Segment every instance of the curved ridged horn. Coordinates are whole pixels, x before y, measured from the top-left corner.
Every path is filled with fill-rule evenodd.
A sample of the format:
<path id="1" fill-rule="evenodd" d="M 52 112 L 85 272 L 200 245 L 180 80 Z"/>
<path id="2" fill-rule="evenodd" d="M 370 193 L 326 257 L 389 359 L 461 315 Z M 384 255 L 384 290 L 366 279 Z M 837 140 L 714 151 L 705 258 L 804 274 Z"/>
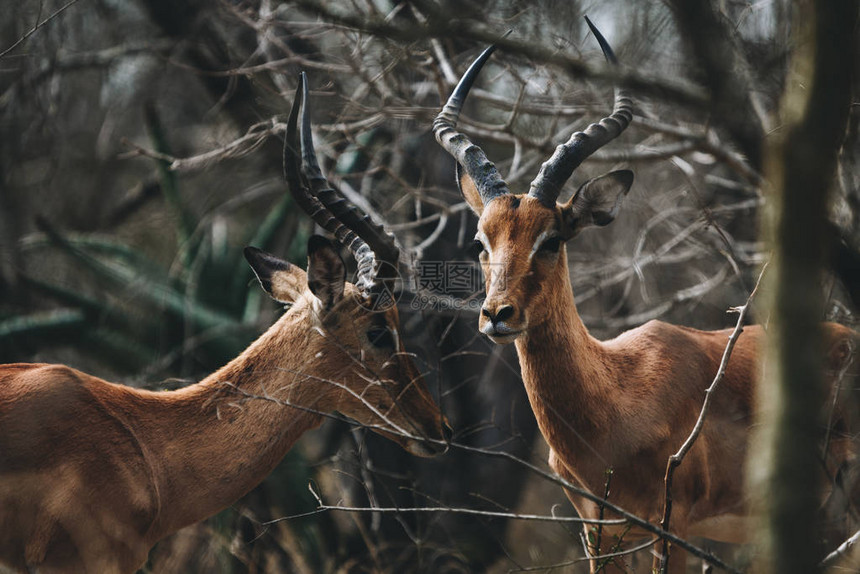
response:
<path id="1" fill-rule="evenodd" d="M 462 107 L 475 79 L 486 61 L 495 50 L 495 46 L 490 46 L 481 53 L 464 74 L 441 111 L 436 117 L 433 123 L 433 129 L 436 140 L 451 155 L 473 180 L 484 204 L 502 195 L 510 193 L 506 184 L 492 162 L 486 157 L 485 153 L 466 136 L 455 129 Z"/>
<path id="2" fill-rule="evenodd" d="M 323 228 L 333 234 L 338 241 L 349 249 L 357 261 L 357 276 L 356 285 L 366 296 L 390 286 L 385 283 L 395 278 L 399 253 L 393 237 L 347 202 L 330 186 L 321 172 L 312 143 L 309 108 L 307 104 L 308 92 L 306 75 L 302 71 L 288 122 L 284 151 L 284 174 L 287 185 L 297 204 Z M 301 108 L 301 131 L 297 128 Z M 381 261 L 390 265 L 380 265 Z"/>
<path id="3" fill-rule="evenodd" d="M 360 241 L 357 235 L 335 218 L 309 190 L 307 183 L 301 172 L 301 148 L 298 133 L 298 120 L 299 112 L 303 102 L 303 87 L 305 83 L 305 77 L 303 72 L 300 77 L 288 122 L 283 154 L 283 166 L 284 176 L 288 189 L 296 202 L 314 221 L 327 231 L 333 234 L 340 243 L 349 247 L 356 240 Z"/>
<path id="4" fill-rule="evenodd" d="M 612 114 L 596 123 L 588 126 L 584 131 L 574 133 L 567 142 L 558 146 L 553 154 L 541 167 L 540 171 L 530 186 L 529 195 L 536 198 L 548 207 L 553 207 L 562 188 L 577 167 L 590 155 L 622 133 L 628 126 L 632 119 L 632 102 L 624 89 L 616 86 L 614 108 Z M 586 16 L 586 22 L 598 41 L 607 61 L 614 66 L 618 63 L 613 51 L 603 36 Z"/>
<path id="5" fill-rule="evenodd" d="M 368 214 L 364 214 L 354 205 L 348 202 L 322 175 L 313 145 L 308 97 L 308 87 L 305 81 L 301 125 L 302 170 L 310 185 L 312 192 L 331 213 L 366 242 L 369 250 L 362 250 L 361 253 L 353 252 L 357 261 L 359 282 L 364 281 L 378 289 L 385 282 L 396 279 L 400 250 L 397 246 L 393 235 L 389 233 L 380 225 L 374 223 Z"/>

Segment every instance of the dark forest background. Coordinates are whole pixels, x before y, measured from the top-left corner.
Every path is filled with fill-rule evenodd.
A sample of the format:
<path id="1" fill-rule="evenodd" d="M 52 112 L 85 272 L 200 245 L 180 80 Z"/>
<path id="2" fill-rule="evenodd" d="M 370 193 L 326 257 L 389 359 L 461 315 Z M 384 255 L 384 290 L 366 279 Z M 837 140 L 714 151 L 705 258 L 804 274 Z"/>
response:
<path id="1" fill-rule="evenodd" d="M 294 2 L 167 0 L 0 0 L 0 298 L 0 362 L 61 362 L 109 380 L 152 389 L 170 389 L 198 380 L 236 355 L 282 312 L 259 288 L 240 253 L 253 244 L 302 265 L 312 222 L 288 197 L 281 175 L 282 138 L 299 71 L 309 74 L 316 146 L 326 175 L 350 198 L 387 225 L 418 263 L 469 261 L 476 220 L 455 189 L 453 161 L 432 138 L 431 121 L 465 68 L 486 44 L 500 42 L 471 95 L 460 125 L 495 161 L 513 190 L 522 193 L 557 144 L 611 110 L 613 81 L 632 89 L 636 114 L 629 130 L 578 168 L 562 199 L 586 179 L 612 169 L 632 168 L 637 178 L 616 223 L 583 235 L 568 246 L 577 309 L 594 335 L 604 339 L 653 319 L 711 330 L 735 325 L 728 308 L 744 304 L 770 251 L 759 230 L 760 212 L 768 197 L 760 176 L 769 139 L 780 132 L 780 99 L 793 78 L 788 71 L 796 33 L 791 2 L 586 1 L 298 0 Z M 507 458 L 454 449 L 439 459 L 418 460 L 378 436 L 337 420 L 305 436 L 266 481 L 232 508 L 157 545 L 146 569 L 151 572 L 505 572 L 557 565 L 554 571 L 585 572 L 579 529 L 563 524 L 449 514 L 325 512 L 264 524 L 316 509 L 310 483 L 328 504 L 355 506 L 450 506 L 540 514 L 574 514 L 560 488 Z M 408 291 L 400 299 L 404 337 L 461 443 L 510 454 L 545 468 L 546 452 L 522 387 L 514 346 L 497 347 L 477 333 L 476 291 L 467 293 L 449 287 L 440 302 L 465 302 L 458 310 L 417 303 Z M 818 285 L 826 319 L 857 327 L 860 296 L 860 119 L 855 72 L 852 105 L 831 191 L 825 236 L 828 271 Z M 600 27 L 623 63 L 620 70 L 608 69 L 582 17 L 586 14 Z M 750 548 L 724 549 L 740 566 L 749 561 Z M 765 309 L 754 306 L 749 321 L 767 321 Z"/>

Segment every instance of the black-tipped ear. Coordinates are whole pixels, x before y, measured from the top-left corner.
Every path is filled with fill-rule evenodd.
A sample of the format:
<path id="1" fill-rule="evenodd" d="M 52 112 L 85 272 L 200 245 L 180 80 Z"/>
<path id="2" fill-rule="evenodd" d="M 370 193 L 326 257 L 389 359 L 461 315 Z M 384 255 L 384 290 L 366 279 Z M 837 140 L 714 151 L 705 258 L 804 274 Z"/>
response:
<path id="1" fill-rule="evenodd" d="M 344 263 L 332 242 L 324 237 L 317 235 L 312 235 L 308 242 L 308 271 L 307 278 L 308 286 L 313 294 L 321 301 L 326 309 L 331 309 L 343 296 L 346 277 L 346 269 Z"/>
<path id="2" fill-rule="evenodd" d="M 621 203 L 631 188 L 634 178 L 633 172 L 629 170 L 621 170 L 611 172 L 588 181 L 582 185 L 568 202 L 561 206 L 563 216 L 566 238 L 571 238 L 584 229 L 593 226 L 605 226 L 612 222 L 620 211 Z"/>
<path id="3" fill-rule="evenodd" d="M 248 246 L 244 250 L 244 255 L 254 272 L 263 289 L 272 297 L 282 303 L 291 304 L 300 296 L 306 285 L 305 273 L 299 268 L 286 261 L 257 248 Z"/>
<path id="4" fill-rule="evenodd" d="M 279 271 L 289 271 L 291 264 L 259 249 L 248 245 L 243 252 L 245 258 L 252 268 L 258 280 L 265 291 L 271 294 L 272 290 L 272 276 Z"/>

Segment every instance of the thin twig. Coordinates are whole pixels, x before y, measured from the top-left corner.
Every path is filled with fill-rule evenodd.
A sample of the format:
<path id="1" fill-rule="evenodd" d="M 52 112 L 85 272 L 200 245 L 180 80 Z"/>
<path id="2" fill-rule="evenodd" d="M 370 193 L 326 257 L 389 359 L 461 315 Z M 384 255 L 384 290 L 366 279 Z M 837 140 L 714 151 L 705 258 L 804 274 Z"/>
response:
<path id="1" fill-rule="evenodd" d="M 721 569 L 734 574 L 741 574 L 740 571 L 723 562 L 710 553 L 678 537 L 608 501 L 604 500 L 588 491 L 573 484 L 557 474 L 546 471 L 508 452 L 450 442 L 449 447 L 506 459 L 516 463 L 546 479 L 557 484 L 579 496 L 598 504 L 603 504 L 607 509 L 621 517 L 622 521 L 642 529 L 658 537 L 666 539 L 695 556 Z M 435 443 L 442 442 L 414 435 L 397 425 L 372 405 L 366 402 L 361 395 L 339 383 L 297 371 L 291 371 L 307 378 L 329 383 L 351 394 L 383 420 L 386 425 L 361 424 L 367 428 L 384 430 L 389 434 L 395 434 L 414 439 Z M 344 420 L 338 416 L 276 398 L 267 393 L 261 395 L 248 392 L 228 382 L 222 382 L 225 387 L 247 399 L 260 399 L 318 414 L 322 416 Z M 377 508 L 364 508 L 364 512 L 381 511 Z M 348 507 L 333 507 L 333 509 L 350 511 Z M 319 509 L 309 514 L 324 511 Z M 604 519 L 603 524 L 610 523 Z"/>
<path id="2" fill-rule="evenodd" d="M 664 539 L 695 556 L 722 570 L 735 574 L 742 574 L 741 571 L 727 564 L 708 551 L 698 547 L 683 539 L 635 515 L 608 501 L 604 501 L 589 491 L 575 485 L 557 474 L 546 471 L 531 463 L 505 451 L 500 451 L 452 442 L 449 447 L 457 448 L 470 452 L 507 459 L 520 465 L 534 473 L 550 481 L 559 485 L 575 494 L 596 504 L 603 504 L 609 510 L 627 519 L 630 524 Z"/>
<path id="3" fill-rule="evenodd" d="M 286 125 L 278 122 L 275 118 L 255 124 L 249 128 L 246 134 L 223 146 L 198 155 L 185 158 L 178 158 L 174 156 L 158 152 L 138 145 L 125 138 L 121 141 L 133 150 L 121 155 L 119 159 L 126 159 L 130 157 L 143 156 L 168 162 L 168 168 L 172 171 L 181 172 L 205 169 L 214 163 L 230 158 L 242 157 L 252 152 L 258 148 L 270 137 L 284 132 Z"/>
<path id="4" fill-rule="evenodd" d="M 711 384 L 705 391 L 705 398 L 697 420 L 689 436 L 676 453 L 669 457 L 665 475 L 665 497 L 664 512 L 661 524 L 662 529 L 668 532 L 672 506 L 672 497 L 671 492 L 674 473 L 694 444 L 700 434 L 715 391 L 725 375 L 730 357 L 736 342 L 743 331 L 744 320 L 761 282 L 763 276 L 767 268 L 766 262 L 759 275 L 757 282 L 744 305 L 730 310 L 738 312 L 738 319 L 735 327 L 728 340 L 717 372 Z M 664 537 L 661 547 L 661 553 L 655 557 L 655 562 L 659 563 L 660 570 L 663 574 L 667 573 L 669 558 L 669 541 Z"/>
<path id="5" fill-rule="evenodd" d="M 611 486 L 611 481 L 614 470 L 610 467 L 605 471 L 606 479 L 604 489 L 603 501 L 605 502 L 609 498 Z M 595 553 L 599 556 L 601 552 L 602 525 L 598 525 L 595 538 Z M 600 503 L 598 518 L 603 520 L 605 512 L 605 505 Z M 603 565 L 608 564 L 608 560 L 603 560 L 597 563 Z"/>
<path id="6" fill-rule="evenodd" d="M 610 560 L 619 557 L 631 555 L 652 546 L 657 542 L 658 538 L 652 538 L 639 545 L 624 550 L 593 556 L 587 556 L 567 561 L 554 564 L 528 567 L 507 570 L 509 573 L 520 572 L 530 572 L 537 571 L 544 572 L 573 565 L 591 560 Z"/>
<path id="7" fill-rule="evenodd" d="M 655 79 L 638 70 L 628 69 L 620 70 L 615 66 L 601 65 L 597 66 L 589 65 L 552 47 L 544 46 L 537 43 L 501 36 L 498 31 L 482 24 L 475 24 L 466 20 L 451 19 L 445 14 L 425 14 L 428 20 L 426 25 L 405 26 L 401 23 L 393 24 L 359 15 L 333 11 L 310 0 L 297 0 L 297 6 L 317 15 L 332 24 L 363 31 L 374 36 L 410 42 L 426 38 L 466 38 L 485 44 L 496 44 L 502 51 L 527 57 L 537 61 L 555 65 L 579 77 L 607 80 L 641 92 L 660 96 L 665 100 L 703 108 L 709 101 L 708 95 L 700 88 L 673 78 L 663 78 Z"/>
<path id="8" fill-rule="evenodd" d="M 740 571 L 723 562 L 709 552 L 698 547 L 678 537 L 606 500 L 601 499 L 590 492 L 575 485 L 558 475 L 544 470 L 508 452 L 450 442 L 449 447 L 506 459 L 516 463 L 546 479 L 559 485 L 575 494 L 601 505 L 621 517 L 618 519 L 590 520 L 562 517 L 541 517 L 541 515 L 523 515 L 509 516 L 508 513 L 490 513 L 490 511 L 474 511 L 470 509 L 416 509 L 336 507 L 327 507 L 320 502 L 320 508 L 311 512 L 280 519 L 296 518 L 329 510 L 338 510 L 350 512 L 410 511 L 421 512 L 440 512 L 445 511 L 465 514 L 479 512 L 491 517 L 497 514 L 501 517 L 561 522 L 597 523 L 610 524 L 627 524 L 638 527 L 660 538 L 665 539 L 695 556 L 721 569 L 734 574 L 741 574 Z M 388 433 L 433 443 L 442 442 L 415 435 L 397 425 L 372 405 L 365 401 L 361 395 L 338 382 L 320 378 L 298 371 L 289 371 L 307 378 L 329 383 L 351 394 L 385 422 L 385 425 L 361 424 L 366 428 L 384 430 Z M 267 392 L 262 395 L 248 392 L 226 381 L 221 383 L 228 389 L 244 398 L 269 401 L 326 417 L 344 420 L 344 418 L 285 400 L 276 398 Z M 237 404 L 232 406 L 241 407 Z"/>
<path id="9" fill-rule="evenodd" d="M 78 2 L 80 0 L 71 0 L 61 7 L 45 19 L 40 22 L 38 20 L 34 27 L 27 32 L 11 45 L 0 53 L 0 58 L 2 58 L 12 51 L 25 41 L 37 31 L 58 16 L 67 9 Z"/>
<path id="10" fill-rule="evenodd" d="M 267 525 L 313 514 L 329 511 L 335 511 L 355 513 L 442 513 L 459 514 L 498 518 L 547 522 L 617 525 L 626 523 L 626 519 L 607 519 L 603 520 L 582 518 L 575 516 L 562 516 L 527 514 L 496 511 L 488 511 L 476 509 L 443 506 L 439 507 L 375 507 L 333 506 L 320 503 L 315 511 L 298 515 L 277 518 L 262 524 Z"/>

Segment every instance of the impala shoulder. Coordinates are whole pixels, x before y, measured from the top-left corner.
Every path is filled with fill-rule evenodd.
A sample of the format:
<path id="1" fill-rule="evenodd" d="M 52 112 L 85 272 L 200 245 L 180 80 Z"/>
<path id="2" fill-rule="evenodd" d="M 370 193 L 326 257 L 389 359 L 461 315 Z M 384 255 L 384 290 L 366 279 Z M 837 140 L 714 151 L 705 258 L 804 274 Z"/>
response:
<path id="1" fill-rule="evenodd" d="M 55 366 L 59 366 L 41 363 L 11 363 L 9 364 L 0 365 L 0 384 L 5 384 L 9 381 L 24 374 L 46 367 Z"/>
<path id="2" fill-rule="evenodd" d="M 656 350 L 689 348 L 689 344 L 698 339 L 698 335 L 701 331 L 656 320 L 652 320 L 619 336 L 613 342 L 627 345 L 636 348 Z"/>
<path id="3" fill-rule="evenodd" d="M 65 365 L 41 363 L 14 363 L 0 366 L 0 381 L 7 383 L 11 382 L 18 384 L 34 384 L 43 381 L 53 381 L 61 378 L 64 379 L 68 378 L 77 379 L 82 373 L 72 368 Z"/>
<path id="4" fill-rule="evenodd" d="M 666 345 L 682 344 L 693 345 L 704 350 L 709 350 L 715 347 L 723 349 L 727 343 L 734 329 L 733 328 L 717 330 L 703 330 L 681 325 L 677 325 L 653 320 L 640 327 L 648 338 L 657 340 Z M 738 345 L 745 346 L 758 342 L 764 332 L 760 325 L 746 325 L 739 335 Z"/>
<path id="5" fill-rule="evenodd" d="M 13 467 L 37 460 L 41 454 L 61 448 L 69 452 L 87 437 L 81 433 L 83 429 L 91 430 L 82 420 L 92 409 L 89 394 L 82 381 L 86 375 L 66 366 L 58 365 L 33 365 L 28 368 L 11 369 L 14 375 L 9 376 L 10 371 L 4 368 L 0 386 L 0 450 L 6 463 Z M 51 465 L 62 464 L 62 459 L 51 459 Z"/>
<path id="6" fill-rule="evenodd" d="M 65 365 L 43 364 L 17 364 L 4 366 L 0 373 L 0 410 L 17 410 L 28 409 L 32 411 L 37 409 L 41 412 L 62 412 L 71 405 L 83 400 L 87 393 L 83 386 L 82 381 L 87 375 Z"/>
<path id="7" fill-rule="evenodd" d="M 144 392 L 128 386 L 108 382 L 79 372 L 80 387 L 85 396 L 85 407 L 77 415 L 79 424 L 90 433 L 98 433 L 111 438 L 105 449 L 100 445 L 90 445 L 92 454 L 100 456 L 103 462 L 102 476 L 90 477 L 93 483 L 110 477 L 104 484 L 103 496 L 123 500 L 126 516 L 141 537 L 148 537 L 161 512 L 161 498 L 154 457 L 147 444 L 145 429 L 140 427 L 138 415 L 142 409 L 142 398 L 154 393 Z"/>

